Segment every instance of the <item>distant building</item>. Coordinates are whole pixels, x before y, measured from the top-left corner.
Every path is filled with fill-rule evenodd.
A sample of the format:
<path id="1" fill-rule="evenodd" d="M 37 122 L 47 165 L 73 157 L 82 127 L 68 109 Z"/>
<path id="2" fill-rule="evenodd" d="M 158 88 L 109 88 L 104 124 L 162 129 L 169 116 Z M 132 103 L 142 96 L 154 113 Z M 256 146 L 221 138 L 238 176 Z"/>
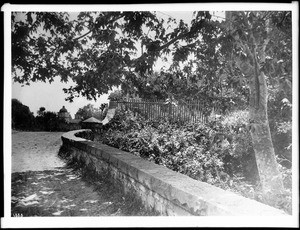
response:
<path id="1" fill-rule="evenodd" d="M 64 120 L 67 124 L 69 130 L 72 130 L 81 129 L 81 119 L 79 119 L 75 117 L 75 119 L 72 119 L 71 115 L 70 114 L 65 107 L 64 105 L 59 111 L 58 113 L 58 117 Z"/>
<path id="2" fill-rule="evenodd" d="M 89 129 L 91 129 L 95 131 L 100 130 L 102 126 L 102 122 L 94 117 L 91 117 L 83 121 L 82 122 L 82 128 Z"/>
<path id="3" fill-rule="evenodd" d="M 59 111 L 58 113 L 58 117 L 64 119 L 68 124 L 72 119 L 72 118 L 70 114 L 65 107 L 64 105 Z"/>

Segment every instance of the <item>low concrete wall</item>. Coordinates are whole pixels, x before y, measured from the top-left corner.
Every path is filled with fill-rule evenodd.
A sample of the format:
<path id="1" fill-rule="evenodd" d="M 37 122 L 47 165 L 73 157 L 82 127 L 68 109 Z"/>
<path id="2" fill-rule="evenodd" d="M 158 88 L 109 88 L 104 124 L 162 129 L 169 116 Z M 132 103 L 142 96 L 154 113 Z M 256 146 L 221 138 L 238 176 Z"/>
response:
<path id="1" fill-rule="evenodd" d="M 255 201 L 221 189 L 203 182 L 197 181 L 185 175 L 178 173 L 129 153 L 106 145 L 81 138 L 75 136 L 76 134 L 90 131 L 88 130 L 77 130 L 63 134 L 62 137 L 63 144 L 74 153 L 83 155 L 96 165 L 97 172 L 109 172 L 115 183 L 120 185 L 124 188 L 125 192 L 134 190 L 148 208 L 153 208 L 162 215 L 197 215 L 201 216 L 222 215 L 272 216 L 285 215 L 284 211 L 279 210 Z"/>

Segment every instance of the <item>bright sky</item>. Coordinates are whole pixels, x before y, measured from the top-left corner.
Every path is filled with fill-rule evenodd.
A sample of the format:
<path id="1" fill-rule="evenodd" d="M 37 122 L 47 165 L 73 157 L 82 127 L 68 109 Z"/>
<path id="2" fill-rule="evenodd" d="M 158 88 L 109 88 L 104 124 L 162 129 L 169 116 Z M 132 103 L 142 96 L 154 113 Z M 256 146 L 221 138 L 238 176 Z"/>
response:
<path id="1" fill-rule="evenodd" d="M 97 101 L 92 100 L 90 101 L 83 97 L 75 98 L 72 103 L 64 100 L 68 95 L 63 92 L 63 88 L 68 88 L 72 83 L 61 83 L 58 77 L 51 84 L 42 82 L 31 83 L 29 86 L 26 85 L 22 87 L 21 84 L 12 82 L 12 97 L 17 99 L 30 108 L 30 111 L 36 114 L 40 107 L 45 107 L 47 111 L 58 112 L 62 108 L 63 104 L 70 113 L 73 118 L 78 109 L 90 103 L 94 105 L 95 107 L 99 107 L 102 103 L 108 103 L 108 95 L 106 94 L 97 99 Z M 166 17 L 171 16 L 177 19 L 183 19 L 187 23 L 191 21 L 192 17 L 192 11 L 160 11 L 157 13 L 159 17 L 168 18 Z M 156 67 L 159 68 L 164 64 L 162 63 L 157 63 Z"/>

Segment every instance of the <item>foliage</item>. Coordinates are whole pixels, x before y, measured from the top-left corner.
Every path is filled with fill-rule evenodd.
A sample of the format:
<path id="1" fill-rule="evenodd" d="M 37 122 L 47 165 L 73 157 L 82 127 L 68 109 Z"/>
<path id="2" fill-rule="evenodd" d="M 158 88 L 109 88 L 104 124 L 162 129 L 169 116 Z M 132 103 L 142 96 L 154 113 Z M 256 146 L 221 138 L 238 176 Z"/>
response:
<path id="1" fill-rule="evenodd" d="M 16 99 L 12 99 L 12 129 L 25 130 L 32 130 L 35 124 L 34 116 L 32 112 L 30 110 L 28 106 L 23 105 L 20 101 Z"/>
<path id="2" fill-rule="evenodd" d="M 44 116 L 43 115 L 46 109 L 45 107 L 40 107 L 38 111 L 37 110 L 37 114 L 40 116 Z"/>
<path id="3" fill-rule="evenodd" d="M 292 105 L 290 101 L 292 97 L 290 89 L 288 95 L 282 88 L 277 88 L 271 91 L 272 93 L 269 98 L 268 111 L 269 122 L 275 151 L 280 157 L 286 159 L 284 163 L 287 167 L 291 167 L 292 155 L 292 150 L 291 146 L 292 142 Z M 276 93 L 273 91 L 277 91 Z"/>
<path id="4" fill-rule="evenodd" d="M 237 112 L 230 116 L 225 116 L 222 121 L 212 116 L 207 124 L 189 124 L 182 121 L 177 121 L 164 120 L 148 122 L 150 126 L 144 127 L 142 125 L 145 121 L 141 124 L 142 118 L 137 119 L 130 116 L 126 117 L 118 128 L 118 133 L 116 137 L 121 137 L 117 141 L 121 146 L 123 142 L 126 150 L 137 152 L 144 157 L 152 151 L 154 155 L 151 156 L 156 163 L 162 163 L 162 157 L 167 158 L 177 156 L 164 165 L 177 169 L 177 159 L 181 159 L 180 163 L 184 165 L 186 162 L 185 158 L 189 158 L 189 156 L 197 156 L 193 161 L 208 162 L 214 161 L 214 157 L 223 162 L 221 168 L 216 171 L 224 171 L 231 176 L 234 174 L 245 174 L 249 180 L 254 176 L 253 180 L 257 179 L 256 167 L 253 152 L 251 141 L 248 130 L 246 129 L 247 119 L 247 112 Z M 138 141 L 140 145 L 150 145 L 151 149 L 144 149 L 141 154 L 141 149 L 133 150 L 125 145 L 131 146 L 131 142 L 127 142 L 127 139 L 132 137 Z M 129 130 L 128 136 L 119 130 Z M 129 131 L 133 128 L 137 133 L 132 133 Z M 182 154 L 176 155 L 175 152 L 181 152 Z M 216 165 L 210 168 L 221 167 Z M 206 155 L 205 159 L 201 155 Z M 215 162 L 212 164 L 218 164 Z M 204 171 L 208 171 L 206 168 Z"/>
<path id="5" fill-rule="evenodd" d="M 137 74 L 144 78 L 146 73 L 151 72 L 155 63 L 159 56 L 172 54 L 177 62 L 185 58 L 181 54 L 187 54 L 188 48 L 178 44 L 180 40 L 197 40 L 202 29 L 206 27 L 213 29 L 208 23 L 211 17 L 210 12 L 199 12 L 190 29 L 183 21 L 178 22 L 170 18 L 166 23 L 164 19 L 158 17 L 155 12 L 138 11 L 130 12 L 80 12 L 75 17 L 65 12 L 12 12 L 12 62 L 14 77 L 14 81 L 26 84 L 36 81 L 47 81 L 52 82 L 55 77 L 60 76 L 62 82 L 66 82 L 70 80 L 74 81 L 76 85 L 64 90 L 69 94 L 68 100 L 72 101 L 74 97 L 83 96 L 93 100 L 98 96 L 111 90 L 113 86 L 121 86 L 126 92 L 141 87 Z M 138 49 L 141 45 L 141 55 Z M 166 29 L 166 25 L 172 26 Z"/>
<path id="6" fill-rule="evenodd" d="M 111 101 L 119 101 L 124 99 L 124 93 L 120 90 L 115 90 L 109 94 L 108 99 Z"/>
<path id="7" fill-rule="evenodd" d="M 36 121 L 37 129 L 45 131 L 60 131 L 60 123 L 63 123 L 64 121 L 60 119 L 56 113 L 55 112 L 45 111 L 36 117 Z"/>
<path id="8" fill-rule="evenodd" d="M 201 124 L 179 123 L 175 121 L 164 119 L 153 121 L 146 120 L 137 114 L 130 111 L 124 111 L 118 110 L 114 118 L 105 128 L 105 132 L 99 137 L 94 139 L 104 143 L 132 153 L 149 160 L 157 164 L 163 165 L 173 170 L 187 175 L 197 180 L 203 181 L 240 194 L 269 204 L 290 211 L 290 201 L 282 199 L 267 201 L 261 199 L 257 168 L 249 132 L 247 128 L 248 115 L 248 111 L 237 111 L 224 117 L 211 116 L 207 124 Z M 287 173 L 284 180 L 287 181 L 291 179 L 291 174 Z M 282 166 L 282 172 L 288 172 L 290 171 Z M 284 197 L 290 197 L 290 193 Z M 281 203 L 281 207 L 277 202 Z"/>
<path id="9" fill-rule="evenodd" d="M 87 104 L 89 105 L 84 106 L 81 108 L 79 108 L 75 115 L 75 118 L 83 120 L 87 119 L 91 117 L 94 117 L 100 120 L 102 120 L 103 116 L 102 115 L 103 109 L 102 111 L 103 106 L 100 106 L 100 108 L 93 108 L 95 107 L 91 104 Z"/>

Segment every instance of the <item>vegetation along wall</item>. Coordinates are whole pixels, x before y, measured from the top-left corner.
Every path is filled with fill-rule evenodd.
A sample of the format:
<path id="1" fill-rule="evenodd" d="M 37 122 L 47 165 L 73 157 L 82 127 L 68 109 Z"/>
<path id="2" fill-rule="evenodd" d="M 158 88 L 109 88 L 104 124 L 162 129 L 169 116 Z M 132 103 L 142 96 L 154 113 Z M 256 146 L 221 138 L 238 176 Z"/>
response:
<path id="1" fill-rule="evenodd" d="M 184 216 L 189 215 L 205 216 L 216 215 L 247 215 L 251 216 L 256 215 L 264 216 L 285 215 L 284 211 L 279 210 L 250 199 L 242 197 L 231 192 L 225 191 L 221 189 L 203 182 L 197 181 L 185 175 L 178 173 L 129 153 L 109 146 L 79 137 L 84 133 L 88 134 L 91 130 L 78 130 L 68 132 L 62 135 L 63 146 L 69 150 L 69 158 L 85 159 L 87 164 L 93 164 L 99 173 L 107 173 L 114 182 L 122 187 L 125 192 L 134 192 L 143 202 L 146 207 L 150 209 L 154 209 L 162 215 L 180 215 Z"/>

